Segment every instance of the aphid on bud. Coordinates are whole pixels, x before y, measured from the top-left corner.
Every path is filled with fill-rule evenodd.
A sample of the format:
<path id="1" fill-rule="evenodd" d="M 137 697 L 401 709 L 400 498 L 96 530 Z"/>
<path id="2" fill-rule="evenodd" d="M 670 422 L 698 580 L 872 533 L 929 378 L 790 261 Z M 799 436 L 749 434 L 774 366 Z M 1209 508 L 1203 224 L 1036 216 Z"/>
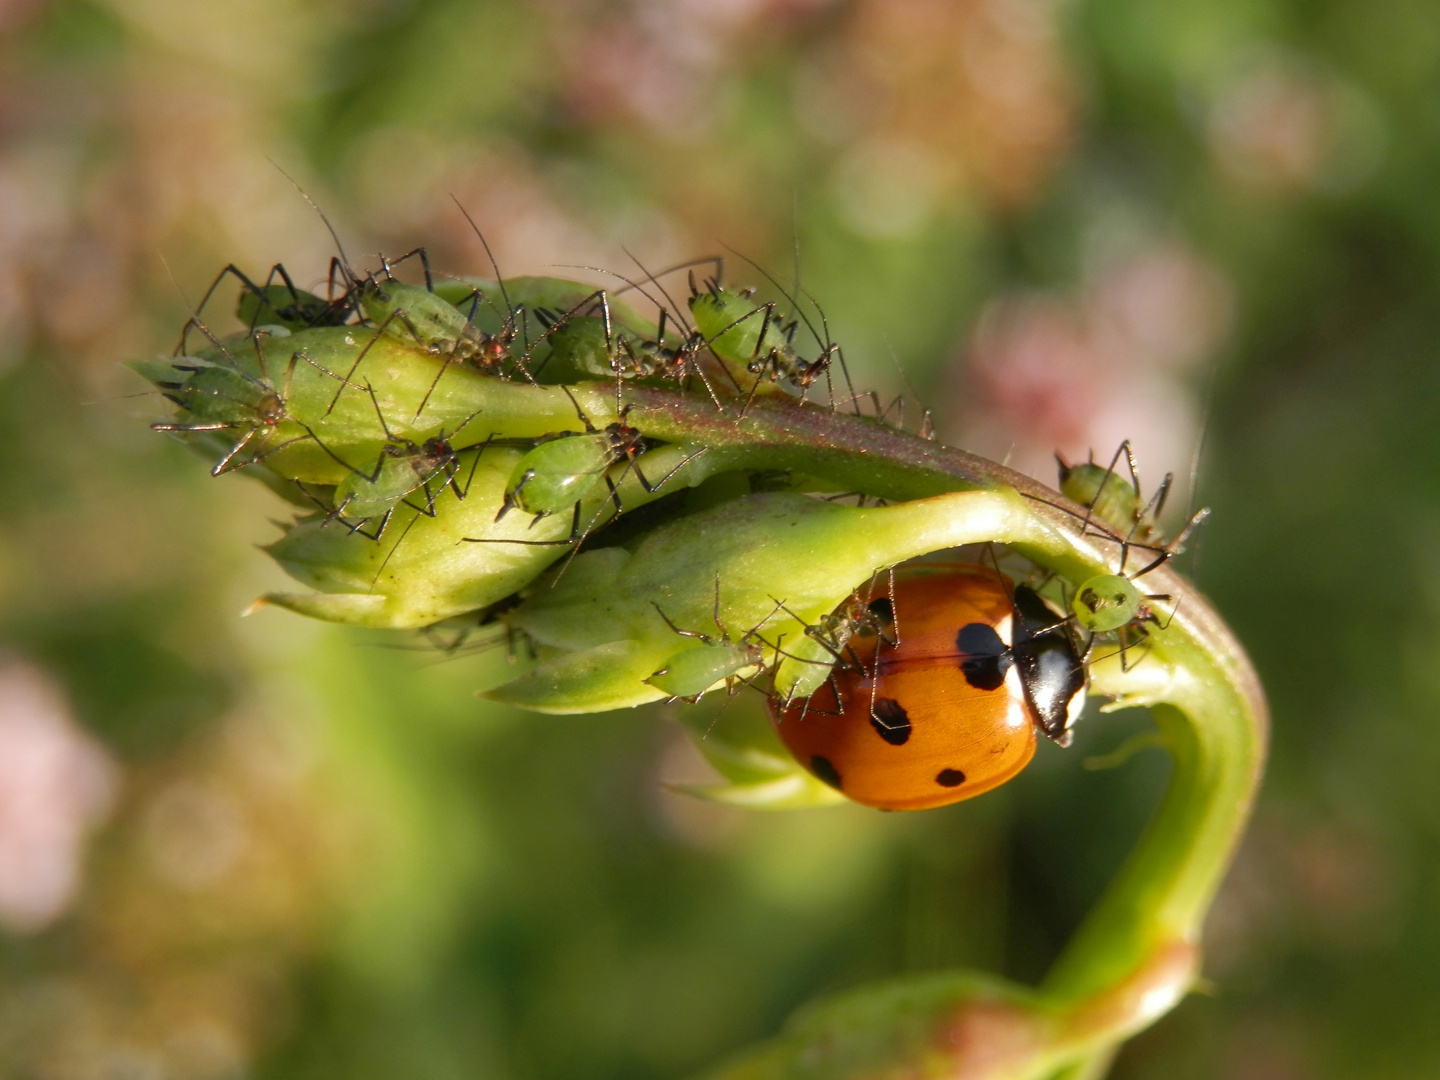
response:
<path id="1" fill-rule="evenodd" d="M 457 483 L 460 457 L 443 431 L 419 443 L 390 432 L 372 387 L 367 383 L 364 389 L 370 396 L 386 438 L 373 469 L 369 473 L 356 469 L 335 487 L 331 516 L 372 539 L 379 539 L 397 505 L 405 504 L 433 518 L 435 512 L 435 499 L 448 487 L 462 500 L 469 486 L 461 487 Z M 422 492 L 424 503 L 418 506 L 406 498 L 416 491 Z M 362 526 L 378 518 L 378 526 L 371 532 L 365 532 Z M 454 429 L 459 432 L 477 414 L 473 414 Z M 436 479 L 440 483 L 433 490 L 431 485 Z"/>
<path id="2" fill-rule="evenodd" d="M 717 575 L 712 620 L 719 633 L 719 638 L 704 632 L 682 629 L 668 617 L 658 603 L 652 603 L 660 617 L 675 634 L 695 640 L 699 644 L 678 651 L 644 681 L 676 699 L 695 704 L 711 688 L 723 682 L 728 694 L 733 695 L 745 680 L 742 674 L 748 670 L 763 668 L 767 648 L 778 655 L 778 642 L 773 647 L 759 636 L 759 630 L 782 608 L 778 602 L 769 615 L 749 631 L 733 640 L 721 617 L 720 583 Z"/>
<path id="3" fill-rule="evenodd" d="M 560 317 L 550 312 L 536 312 L 547 327 L 553 355 L 566 361 L 573 369 L 593 375 L 608 373 L 621 380 L 669 382 L 686 391 L 697 376 L 719 412 L 725 410 L 702 364 L 710 344 L 698 329 L 690 327 L 656 277 L 641 266 L 648 283 L 658 289 L 664 300 L 651 295 L 645 285 L 612 271 L 584 267 L 619 279 L 626 283 L 617 293 L 636 289 L 659 310 L 658 326 L 651 336 L 617 323 L 612 316 L 609 296 L 602 290 L 589 300 L 596 300 L 597 315 L 580 316 L 578 307 Z M 668 323 L 672 321 L 680 328 L 679 341 L 668 340 Z M 725 369 L 738 391 L 742 388 L 732 373 Z"/>
<path id="4" fill-rule="evenodd" d="M 631 474 L 648 494 L 657 491 L 707 448 L 691 452 L 658 480 L 651 480 L 641 470 L 638 459 L 652 444 L 625 420 L 630 408 L 620 404 L 620 384 L 617 378 L 617 420 L 601 430 L 595 427 L 568 389 L 564 389 L 586 429 L 584 434 L 564 435 L 544 441 L 528 452 L 515 466 L 497 520 L 516 508 L 534 516 L 534 521 L 569 510 L 573 513 L 571 534 L 565 539 L 540 541 L 464 538 L 473 542 L 551 545 L 577 544 L 595 528 L 595 520 L 582 531 L 580 521 L 582 504 L 599 494 L 603 485 L 616 516 L 624 511 L 615 478 L 610 475 L 611 468 L 624 462 L 624 475 Z"/>
<path id="5" fill-rule="evenodd" d="M 755 267 L 786 297 L 798 314 L 798 319 L 781 317 L 774 302 L 755 304 L 752 290 L 733 292 L 723 287 L 717 278 L 707 279 L 704 290 L 696 288 L 692 278 L 689 307 L 698 331 L 704 336 L 708 345 L 730 368 L 741 367 L 756 378 L 749 394 L 752 401 L 766 383 L 787 382 L 801 390 L 801 397 L 823 377 L 826 381 L 832 410 L 837 406 L 830 372 L 833 364 L 838 362 L 849 391 L 849 403 L 856 400 L 840 346 L 831 339 L 825 313 L 816 305 L 821 327 L 818 331 L 795 298 L 759 266 Z M 806 326 L 820 350 L 813 359 L 807 359 L 795 348 L 794 339 L 801 322 Z"/>
<path id="6" fill-rule="evenodd" d="M 508 305 L 499 331 L 490 334 L 478 328 L 474 319 L 484 293 L 474 289 L 466 311 L 435 294 L 426 249 L 418 248 L 392 263 L 385 261 L 382 277 L 371 276 L 356 286 L 358 305 L 368 320 L 376 324 L 376 337 L 383 334 L 416 344 L 428 354 L 444 361 L 415 412 L 420 415 L 450 364 L 465 364 L 490 375 L 505 376 L 505 366 L 514 359 L 518 370 L 533 383 L 523 358 L 511 355 L 520 333 L 518 311 Z M 426 287 L 407 285 L 393 278 L 392 266 L 413 256 L 418 256 L 424 268 Z"/>
<path id="7" fill-rule="evenodd" d="M 1129 440 L 1124 440 L 1104 469 L 1092 460 L 1073 466 L 1057 453 L 1060 489 L 1068 498 L 1086 508 L 1084 523 L 1088 528 L 1096 519 L 1123 540 L 1120 574 L 1124 574 L 1129 548 L 1137 548 L 1155 553 L 1155 560 L 1131 577 L 1138 577 L 1161 565 L 1180 552 L 1184 541 L 1210 512 L 1207 507 L 1196 511 L 1174 539 L 1167 542 L 1157 520 L 1173 486 L 1174 474 L 1169 472 L 1149 499 L 1143 499 L 1136 461 Z M 1128 484 L 1115 469 L 1123 457 L 1129 474 Z"/>
<path id="8" fill-rule="evenodd" d="M 152 430 L 193 434 L 234 431 L 242 433 L 210 470 L 215 476 L 258 462 L 297 443 L 317 439 L 312 429 L 290 417 L 286 409 L 297 364 L 304 362 L 337 381 L 340 377 L 312 359 L 304 348 L 291 352 L 281 387 L 277 387 L 269 375 L 264 346 L 273 334 L 262 330 L 247 338 L 255 355 L 259 376 L 252 375 L 197 318 L 190 322 L 207 335 L 225 360 L 220 362 L 203 357 L 177 357 L 168 366 L 182 377 L 178 379 L 154 379 L 165 396 L 193 416 L 194 420 L 152 423 Z M 294 433 L 254 455 L 246 453 L 256 441 L 267 443 L 288 423 Z"/>
<path id="9" fill-rule="evenodd" d="M 1100 537 L 1119 546 L 1117 571 L 1094 576 L 1080 583 L 1068 604 L 1074 621 L 1091 636 L 1085 653 L 1088 659 L 1099 635 L 1116 634 L 1124 671 L 1134 666 L 1128 655 L 1130 649 L 1147 641 L 1150 626 L 1164 627 L 1152 604 L 1171 601 L 1170 595 L 1143 593 L 1133 583 L 1173 558 L 1194 529 L 1210 514 L 1208 509 L 1197 510 L 1173 539 L 1167 541 L 1157 522 L 1173 484 L 1174 476 L 1168 473 L 1149 500 L 1143 499 L 1135 458 L 1128 439 L 1117 449 L 1108 466 L 1102 468 L 1092 460 L 1072 466 L 1057 454 L 1061 491 L 1086 509 L 1081 520 L 1087 534 Z M 1150 554 L 1149 560 L 1133 571 L 1127 569 L 1133 549 Z M 1129 473 L 1128 483 L 1115 469 L 1123 458 Z"/>

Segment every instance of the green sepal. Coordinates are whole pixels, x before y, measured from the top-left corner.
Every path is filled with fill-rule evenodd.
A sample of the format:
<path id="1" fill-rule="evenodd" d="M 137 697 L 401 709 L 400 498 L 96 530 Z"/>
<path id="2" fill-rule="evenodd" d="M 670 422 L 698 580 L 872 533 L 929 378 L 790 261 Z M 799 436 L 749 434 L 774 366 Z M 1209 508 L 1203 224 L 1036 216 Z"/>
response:
<path id="1" fill-rule="evenodd" d="M 315 599 L 283 594 L 266 597 L 271 602 L 321 618 L 373 627 L 414 628 L 487 606 L 517 591 L 568 550 L 563 545 L 543 546 L 466 542 L 465 537 L 500 537 L 530 540 L 564 540 L 570 529 L 569 522 L 547 517 L 529 528 L 529 518 L 513 514 L 494 521 L 504 501 L 504 485 L 521 453 L 512 449 L 491 447 L 481 451 L 472 476 L 468 460 L 462 463 L 470 485 L 463 501 L 448 486 L 435 500 L 433 518 L 404 502 L 396 506 L 377 541 L 319 513 L 297 523 L 266 549 L 292 577 L 324 593 L 363 598 L 365 602 Z"/>
<path id="2" fill-rule="evenodd" d="M 322 593 L 383 596 L 385 603 L 356 605 L 299 601 L 289 594 L 269 598 L 273 602 L 325 618 L 373 627 L 414 628 L 483 608 L 522 590 L 555 561 L 571 554 L 568 542 L 576 517 L 572 511 L 535 518 L 515 508 L 503 514 L 506 485 L 523 453 L 517 449 L 493 445 L 461 453 L 453 485 L 432 480 L 428 499 L 418 491 L 398 503 L 383 524 L 374 520 L 360 533 L 319 512 L 301 520 L 266 549 L 291 576 Z M 723 467 L 724 455 L 697 456 L 663 487 L 649 493 L 631 476 L 616 475 L 615 482 L 624 506 L 631 509 L 706 479 L 710 467 Z M 615 513 L 608 488 L 578 501 L 581 530 L 606 523 Z M 665 446 L 649 452 L 639 460 L 652 462 L 661 476 L 685 457 L 684 448 Z M 574 559 L 557 580 L 573 583 L 598 555 L 620 549 L 603 549 Z M 675 635 L 667 628 L 651 660 L 639 680 L 651 674 L 674 646 Z M 602 640 L 566 641 L 563 647 L 572 649 L 607 643 L 627 635 L 615 632 Z M 493 540 L 548 541 L 553 543 L 497 543 Z M 647 687 L 643 700 L 653 700 L 659 693 Z M 555 591 L 541 586 L 532 591 L 543 596 Z M 651 608 L 648 618 L 661 622 Z"/>
<path id="3" fill-rule="evenodd" d="M 730 710 L 716 718 L 704 710 L 688 709 L 681 713 L 681 721 L 696 748 L 722 779 L 706 783 L 669 784 L 670 789 L 714 802 L 757 809 L 784 810 L 834 805 L 846 801 L 843 795 L 814 778 L 794 760 L 779 739 L 767 718 L 758 710 Z"/>
<path id="4" fill-rule="evenodd" d="M 483 695 L 493 700 L 543 713 L 570 714 L 626 708 L 661 699 L 666 695 L 643 684 L 644 673 L 653 665 L 653 651 L 641 640 L 619 640 L 576 652 L 564 653 L 537 666 L 519 677 Z"/>

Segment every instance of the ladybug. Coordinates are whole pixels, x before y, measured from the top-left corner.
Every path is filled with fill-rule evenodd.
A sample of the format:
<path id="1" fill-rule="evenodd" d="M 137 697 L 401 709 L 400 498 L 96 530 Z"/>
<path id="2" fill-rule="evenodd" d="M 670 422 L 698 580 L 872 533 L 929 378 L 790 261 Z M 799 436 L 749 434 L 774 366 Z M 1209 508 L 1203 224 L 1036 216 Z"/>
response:
<path id="1" fill-rule="evenodd" d="M 985 567 L 972 564 L 937 564 L 897 574 L 890 603 L 870 604 L 867 611 L 888 616 L 900 633 L 874 632 L 851 635 L 831 679 L 808 700 L 787 702 L 772 698 L 769 711 L 778 734 L 796 759 L 820 780 L 861 804 L 888 810 L 928 809 L 967 799 L 1001 785 L 1021 771 L 1034 754 L 1037 729 L 1061 745 L 1070 743 L 1070 728 L 1083 706 L 1087 672 L 1070 621 L 1053 613 L 1035 591 Z"/>

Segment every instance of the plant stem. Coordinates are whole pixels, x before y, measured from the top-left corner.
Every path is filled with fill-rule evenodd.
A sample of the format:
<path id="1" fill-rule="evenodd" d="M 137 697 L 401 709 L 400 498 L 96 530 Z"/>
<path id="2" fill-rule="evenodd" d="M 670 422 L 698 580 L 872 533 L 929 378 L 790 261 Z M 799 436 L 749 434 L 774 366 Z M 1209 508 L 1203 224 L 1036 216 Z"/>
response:
<path id="1" fill-rule="evenodd" d="M 1248 817 L 1263 767 L 1268 719 L 1261 686 L 1244 652 L 1207 602 L 1166 564 L 1146 575 L 1147 590 L 1171 595 L 1176 616 L 1150 637 L 1151 655 L 1127 673 L 1115 659 L 1093 665 L 1093 686 L 1123 703 L 1149 705 L 1174 765 L 1167 793 L 1136 849 L 1042 984 L 1034 1000 L 1033 1015 L 1047 1018 L 1044 1037 L 1026 1054 L 972 1075 L 1098 1077 L 1116 1044 L 1169 1010 L 1191 987 L 1199 971 L 1199 943 L 1203 920 Z M 1015 523 L 1012 534 L 989 537 L 1074 581 L 1113 570 L 1115 543 L 1084 528 L 1087 513 L 1052 490 L 1003 466 L 854 415 L 775 396 L 755 401 L 742 417 L 688 396 L 638 389 L 631 396 L 630 421 L 651 437 L 717 447 L 763 447 L 778 465 L 833 479 L 889 499 L 914 499 L 963 490 L 1010 488 L 1025 497 L 1029 521 Z M 959 1001 L 952 1020 L 970 1006 Z"/>

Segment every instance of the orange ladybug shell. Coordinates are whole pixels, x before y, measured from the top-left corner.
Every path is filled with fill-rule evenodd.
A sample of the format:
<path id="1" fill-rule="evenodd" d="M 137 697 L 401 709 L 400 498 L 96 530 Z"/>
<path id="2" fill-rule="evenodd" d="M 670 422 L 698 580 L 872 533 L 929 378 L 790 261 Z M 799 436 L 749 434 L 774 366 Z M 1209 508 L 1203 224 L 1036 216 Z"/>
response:
<path id="1" fill-rule="evenodd" d="M 974 686 L 960 665 L 967 655 L 956 644 L 961 630 L 976 623 L 992 629 L 1006 648 L 1012 644 L 1013 594 L 998 574 L 979 566 L 951 564 L 932 570 L 919 567 L 897 578 L 893 597 L 897 645 L 877 635 L 853 638 L 845 652 L 849 665 L 837 665 L 833 678 L 807 701 L 771 702 L 771 716 L 779 735 L 796 759 L 820 779 L 856 802 L 886 810 L 915 810 L 941 806 L 981 794 L 1011 779 L 1030 762 L 1037 738 L 1016 665 L 1006 665 L 1003 681 L 977 679 Z"/>

